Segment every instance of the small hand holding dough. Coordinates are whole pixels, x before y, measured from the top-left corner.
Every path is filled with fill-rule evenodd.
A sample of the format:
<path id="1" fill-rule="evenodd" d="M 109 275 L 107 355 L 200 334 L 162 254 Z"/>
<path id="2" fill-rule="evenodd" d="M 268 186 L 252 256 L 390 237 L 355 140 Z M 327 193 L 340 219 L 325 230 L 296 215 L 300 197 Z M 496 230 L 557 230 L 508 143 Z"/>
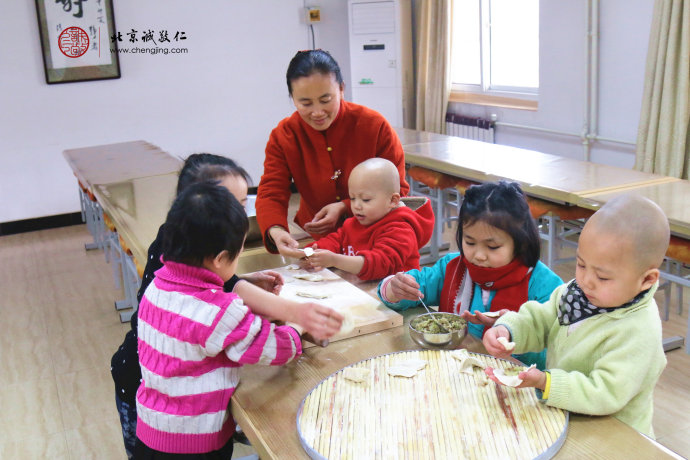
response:
<path id="1" fill-rule="evenodd" d="M 307 248 L 302 249 L 304 253 L 307 258 L 313 255 L 314 253 L 314 249 L 310 247 L 305 247 Z"/>
<path id="2" fill-rule="evenodd" d="M 368 378 L 370 374 L 370 370 L 365 368 L 355 368 L 349 367 L 344 369 L 343 373 L 343 377 L 348 380 L 358 383 L 365 382 Z"/>
<path id="3" fill-rule="evenodd" d="M 483 315 L 492 318 L 497 318 L 500 316 L 500 312 L 489 311 L 487 312 L 482 312 Z"/>
<path id="4" fill-rule="evenodd" d="M 519 375 L 506 375 L 504 369 L 500 368 L 493 368 L 493 375 L 503 384 L 507 386 L 516 387 L 520 385 L 524 381 L 517 376 Z M 526 371 L 537 366 L 534 364 L 522 371 Z"/>
<path id="5" fill-rule="evenodd" d="M 514 350 L 514 349 L 516 345 L 514 342 L 510 342 L 507 338 L 503 337 L 498 337 L 497 340 L 503 346 L 505 350 L 510 352 L 510 351 Z"/>

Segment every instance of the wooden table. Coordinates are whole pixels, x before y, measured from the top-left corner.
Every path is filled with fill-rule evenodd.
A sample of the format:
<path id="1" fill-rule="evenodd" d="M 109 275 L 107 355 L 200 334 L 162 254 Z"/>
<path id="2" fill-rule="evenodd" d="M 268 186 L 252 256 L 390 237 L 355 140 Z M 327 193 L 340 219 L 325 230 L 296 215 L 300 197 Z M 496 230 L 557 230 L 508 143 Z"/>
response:
<path id="1" fill-rule="evenodd" d="M 595 211 L 609 200 L 624 193 L 632 192 L 646 197 L 659 204 L 669 219 L 672 231 L 679 236 L 690 238 L 690 208 L 687 204 L 687 199 L 690 195 L 690 181 L 617 167 L 582 161 L 520 148 L 482 142 L 440 134 L 403 128 L 395 128 L 404 148 L 407 162 L 447 174 L 482 182 L 503 179 L 518 181 L 531 194 L 572 204 Z"/>
<path id="2" fill-rule="evenodd" d="M 558 203 L 577 204 L 581 196 L 637 187 L 644 185 L 671 182 L 679 179 L 629 169 L 582 161 L 536 151 L 454 137 L 446 136 L 446 139 L 423 143 L 404 145 L 405 161 L 410 164 L 423 167 L 453 176 L 480 182 L 495 181 L 503 179 L 518 182 L 526 194 Z"/>
<path id="3" fill-rule="evenodd" d="M 93 192 L 99 204 L 114 223 L 118 233 L 127 244 L 137 262 L 141 267 L 145 266 L 149 246 L 155 239 L 160 225 L 164 222 L 169 208 L 174 198 L 178 177 L 177 173 L 166 174 L 130 179 L 125 181 L 94 185 Z"/>
<path id="4" fill-rule="evenodd" d="M 95 185 L 113 183 L 137 178 L 178 172 L 182 166 L 183 161 L 172 156 L 158 147 L 143 140 L 135 141 L 64 150 L 63 155 L 82 185 L 90 189 Z"/>
<path id="5" fill-rule="evenodd" d="M 394 128 L 403 146 L 413 144 L 424 143 L 436 141 L 441 141 L 450 136 L 435 133 L 398 127 Z"/>
<path id="6" fill-rule="evenodd" d="M 331 374 L 351 364 L 375 356 L 402 350 L 419 349 L 409 336 L 407 329 L 408 318 L 423 311 L 416 309 L 406 311 L 406 324 L 400 327 L 336 342 L 325 348 L 314 347 L 306 349 L 300 359 L 284 367 L 266 366 L 244 366 L 241 371 L 241 382 L 231 401 L 233 415 L 262 459 L 308 459 L 307 455 L 300 443 L 296 427 L 296 416 L 299 405 L 310 390 Z M 612 417 L 593 417 L 571 414 L 567 439 L 555 458 L 564 459 L 600 458 L 607 459 L 652 458 L 656 459 L 675 458 L 665 448 Z M 469 335 L 461 345 L 474 352 L 486 353 L 481 342 Z"/>
<path id="7" fill-rule="evenodd" d="M 175 195 L 178 175 L 173 173 L 134 178 L 118 182 L 93 185 L 93 193 L 106 214 L 112 219 L 119 234 L 127 244 L 137 262 L 141 267 L 145 267 L 148 248 L 155 238 L 159 228 L 164 222 Z M 270 268 L 288 264 L 291 262 L 282 263 L 281 258 L 267 253 L 260 238 L 246 243 L 241 257 L 265 254 L 266 262 L 272 265 L 255 269 Z M 291 222 L 290 229 L 292 234 L 299 238 L 309 236 Z M 248 270 L 240 263 L 238 274 L 256 270 Z M 299 196 L 295 193 L 291 199 L 291 206 L 299 201 Z"/>
<path id="8" fill-rule="evenodd" d="M 610 200 L 625 193 L 631 193 L 645 197 L 653 201 L 660 206 L 668 218 L 672 233 L 690 240 L 690 181 L 684 180 L 676 180 L 669 182 L 652 184 L 630 190 L 619 190 L 611 192 L 586 194 L 577 202 L 578 206 L 590 209 L 596 210 Z"/>

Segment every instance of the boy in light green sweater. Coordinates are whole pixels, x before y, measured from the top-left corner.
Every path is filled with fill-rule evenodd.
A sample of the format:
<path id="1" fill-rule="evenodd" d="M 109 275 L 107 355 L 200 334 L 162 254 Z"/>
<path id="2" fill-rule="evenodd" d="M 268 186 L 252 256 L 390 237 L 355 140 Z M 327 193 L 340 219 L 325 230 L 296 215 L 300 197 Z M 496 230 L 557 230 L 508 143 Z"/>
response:
<path id="1" fill-rule="evenodd" d="M 586 222 L 579 239 L 575 280 L 557 288 L 546 303 L 526 302 L 517 313 L 505 313 L 485 335 L 482 341 L 488 352 L 497 357 L 506 358 L 511 354 L 497 339 L 502 336 L 515 343 L 514 354 L 547 349 L 546 372 L 532 369 L 520 373 L 521 387 L 534 387 L 541 400 L 549 405 L 574 412 L 592 415 L 611 415 L 652 438 L 653 389 L 666 364 L 662 343 L 662 332 L 658 308 L 653 297 L 658 287 L 659 272 L 670 238 L 668 221 L 662 210 L 655 203 L 637 195 L 625 195 L 607 203 Z M 489 377 L 498 383 L 491 368 L 486 370 Z"/>

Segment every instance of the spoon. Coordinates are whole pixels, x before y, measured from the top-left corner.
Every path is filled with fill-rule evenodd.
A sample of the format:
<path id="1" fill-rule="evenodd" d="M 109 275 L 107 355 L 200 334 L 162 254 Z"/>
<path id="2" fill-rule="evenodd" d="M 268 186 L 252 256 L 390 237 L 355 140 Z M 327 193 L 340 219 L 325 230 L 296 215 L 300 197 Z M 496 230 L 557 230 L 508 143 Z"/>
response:
<path id="1" fill-rule="evenodd" d="M 432 320 L 438 325 L 441 330 L 442 333 L 449 333 L 449 332 L 435 317 L 435 316 L 430 310 L 421 298 L 422 297 L 418 297 L 419 300 L 429 314 Z"/>

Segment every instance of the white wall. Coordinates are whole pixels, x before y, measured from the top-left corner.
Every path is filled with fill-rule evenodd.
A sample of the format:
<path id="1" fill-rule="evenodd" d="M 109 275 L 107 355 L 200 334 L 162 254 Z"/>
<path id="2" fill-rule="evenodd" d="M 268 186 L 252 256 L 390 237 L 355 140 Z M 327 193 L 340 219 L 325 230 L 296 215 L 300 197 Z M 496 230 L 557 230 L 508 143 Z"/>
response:
<path id="1" fill-rule="evenodd" d="M 345 83 L 345 98 L 351 101 L 351 89 L 348 85 L 351 80 L 349 49 L 348 13 L 347 0 L 303 0 L 304 4 L 309 6 L 321 8 L 321 22 L 314 25 L 316 48 L 320 48 L 328 51 L 336 60 L 340 66 L 343 79 Z M 308 40 L 309 45 L 311 45 L 311 35 L 309 31 Z"/>
<path id="2" fill-rule="evenodd" d="M 304 0 L 207 0 L 203 2 L 181 0 L 115 1 L 115 20 L 118 31 L 151 29 L 186 31 L 188 54 L 120 54 L 121 79 L 50 85 L 45 82 L 34 2 L 8 2 L 2 14 L 3 36 L 12 38 L 0 42 L 0 222 L 79 211 L 76 182 L 62 155 L 64 149 L 141 139 L 154 143 L 174 155 L 184 157 L 196 151 L 208 151 L 233 157 L 246 167 L 257 185 L 261 174 L 265 143 L 271 130 L 279 120 L 294 111 L 285 83 L 285 72 L 290 59 L 296 51 L 310 47 L 304 15 Z M 324 0 L 312 3 L 322 5 L 324 21 L 316 27 L 317 47 L 330 49 L 349 74 L 347 38 L 346 1 Z"/>
<path id="3" fill-rule="evenodd" d="M 582 132 L 584 120 L 585 60 L 585 0 L 563 0 L 556 2 L 540 1 L 540 74 L 539 107 L 536 112 L 522 110 L 502 109 L 465 104 L 452 104 L 453 109 L 468 115 L 488 117 L 495 113 L 499 121 L 540 127 L 578 134 Z M 600 0 L 600 44 L 598 136 L 635 143 L 642 99 L 645 65 L 653 5 L 653 0 Z M 496 143 L 526 148 L 581 159 L 584 151 L 580 138 L 498 126 L 496 132 Z M 635 146 L 630 145 L 596 142 L 591 150 L 591 161 L 625 167 L 633 167 Z"/>
<path id="4" fill-rule="evenodd" d="M 350 80 L 346 0 L 207 0 L 199 3 L 182 0 L 118 0 L 114 6 L 117 30 L 165 29 L 186 31 L 188 55 L 120 55 L 122 79 L 52 85 L 45 84 L 34 2 L 8 2 L 2 15 L 3 35 L 12 38 L 0 42 L 0 222 L 79 211 L 76 182 L 61 153 L 68 148 L 144 139 L 182 158 L 196 151 L 222 153 L 238 160 L 258 183 L 262 171 L 263 153 L 270 129 L 294 110 L 285 85 L 285 68 L 296 50 L 309 48 L 312 40 L 304 19 L 304 5 L 322 7 L 322 22 L 315 26 L 316 46 L 330 51 L 340 64 L 346 82 Z M 496 112 L 500 121 L 533 125 L 579 133 L 583 124 L 584 60 L 584 0 L 563 0 L 556 2 L 541 1 L 541 81 L 539 111 L 533 112 L 464 105 L 463 112 L 486 116 Z M 644 69 L 653 0 L 602 0 L 599 135 L 634 142 L 640 111 Z M 582 159 L 580 139 L 502 128 L 497 133 L 497 142 Z M 592 161 L 631 167 L 635 148 L 598 143 L 592 151 Z"/>

